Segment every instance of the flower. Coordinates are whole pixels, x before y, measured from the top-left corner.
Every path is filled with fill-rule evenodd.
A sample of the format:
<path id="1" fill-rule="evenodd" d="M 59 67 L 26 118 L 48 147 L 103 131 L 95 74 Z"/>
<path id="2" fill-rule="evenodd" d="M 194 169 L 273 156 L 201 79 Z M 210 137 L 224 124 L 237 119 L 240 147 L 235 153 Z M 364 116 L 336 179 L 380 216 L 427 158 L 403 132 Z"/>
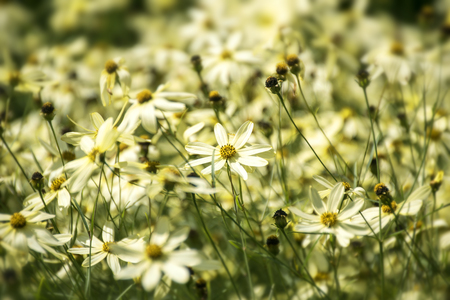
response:
<path id="1" fill-rule="evenodd" d="M 46 206 L 50 203 L 56 198 L 58 199 L 58 205 L 60 210 L 66 208 L 70 205 L 71 197 L 69 191 L 62 185 L 66 182 L 66 178 L 62 175 L 53 179 L 49 180 L 49 190 L 43 197 Z M 43 209 L 44 207 L 41 197 L 39 193 L 34 193 L 25 199 L 25 206 L 26 206 L 25 210 L 30 210 L 35 211 Z"/>
<path id="2" fill-rule="evenodd" d="M 145 130 L 151 133 L 156 133 L 157 129 L 157 118 L 164 118 L 162 111 L 177 112 L 183 111 L 186 107 L 184 103 L 174 102 L 168 100 L 190 100 L 198 98 L 194 94 L 179 92 L 163 92 L 167 85 L 160 85 L 155 92 L 145 89 L 138 93 L 135 98 L 129 100 L 129 102 L 133 104 L 128 110 L 124 118 L 124 120 L 130 121 L 134 123 L 140 119 Z"/>
<path id="3" fill-rule="evenodd" d="M 190 229 L 187 227 L 181 228 L 169 235 L 169 219 L 163 215 L 159 220 L 152 234 L 148 245 L 142 245 L 133 248 L 139 248 L 134 254 L 140 262 L 135 265 L 128 266 L 116 275 L 116 279 L 130 279 L 142 276 L 141 281 L 143 286 L 146 291 L 150 291 L 154 289 L 161 279 L 163 271 L 171 280 L 183 284 L 189 280 L 190 274 L 188 268 L 199 264 L 203 261 L 196 250 L 175 250 L 183 242 L 187 239 Z"/>
<path id="4" fill-rule="evenodd" d="M 116 243 L 114 237 L 115 237 L 114 228 L 112 222 L 106 222 L 103 228 L 102 236 L 103 242 L 100 241 L 97 237 L 93 236 L 92 247 L 90 250 L 91 244 L 91 240 L 89 239 L 84 242 L 80 242 L 87 247 L 81 248 L 71 248 L 67 251 L 74 254 L 86 255 L 91 254 L 90 258 L 88 257 L 83 261 L 82 266 L 87 267 L 95 265 L 99 263 L 106 258 L 106 260 L 113 273 L 116 274 L 121 270 L 119 259 L 129 262 L 137 262 L 135 258 L 126 254 L 123 250 L 123 247 L 132 245 L 134 247 L 142 243 L 142 239 L 135 240 L 126 238 Z"/>
<path id="5" fill-rule="evenodd" d="M 309 193 L 312 205 L 316 215 L 306 213 L 294 207 L 288 208 L 295 214 L 299 216 L 303 219 L 299 224 L 294 227 L 296 231 L 307 233 L 329 233 L 335 235 L 339 244 L 343 247 L 348 247 L 351 238 L 357 235 L 367 235 L 367 228 L 362 224 L 351 224 L 348 220 L 357 214 L 364 205 L 364 200 L 360 198 L 349 201 L 344 206 L 343 201 L 345 188 L 341 181 L 335 184 L 328 197 L 327 205 L 324 203 L 315 189 L 311 187 Z"/>
<path id="6" fill-rule="evenodd" d="M 248 141 L 252 132 L 254 124 L 249 120 L 240 127 L 235 135 L 228 136 L 223 126 L 219 123 L 215 124 L 214 131 L 218 146 L 214 147 L 200 142 L 193 142 L 185 146 L 186 150 L 191 154 L 202 155 L 206 155 L 206 157 L 191 161 L 184 166 L 188 168 L 214 161 L 214 171 L 220 171 L 227 163 L 233 171 L 240 175 L 246 181 L 249 175 L 243 165 L 251 172 L 253 167 L 261 167 L 269 164 L 266 159 L 254 155 L 259 154 L 264 152 L 273 153 L 272 146 L 259 144 L 246 147 Z M 204 168 L 201 172 L 203 174 L 211 174 L 212 166 Z"/>
<path id="7" fill-rule="evenodd" d="M 22 252 L 28 253 L 29 249 L 45 254 L 46 252 L 40 244 L 40 240 L 51 244 L 57 242 L 57 241 L 50 233 L 41 222 L 56 217 L 53 215 L 37 211 L 33 212 L 22 210 L 11 215 L 7 214 L 0 214 L 0 222 L 6 222 L 4 223 L 0 223 L 0 238 L 2 239 L 16 249 Z"/>
<path id="8" fill-rule="evenodd" d="M 106 106 L 106 98 L 110 99 L 109 100 L 109 104 L 111 104 L 111 100 L 112 90 L 117 81 L 120 85 L 124 96 L 128 95 L 128 93 L 131 83 L 131 78 L 130 74 L 127 69 L 123 67 L 124 59 L 120 57 L 118 57 L 112 60 L 108 60 L 105 64 L 105 69 L 101 72 L 100 83 L 101 99 L 104 106 Z"/>
<path id="9" fill-rule="evenodd" d="M 322 198 L 323 198 L 327 197 L 330 193 L 333 187 L 333 184 L 331 183 L 326 179 L 318 175 L 313 175 L 313 179 L 320 184 L 326 187 L 327 189 L 318 192 L 321 197 Z M 351 196 L 352 197 L 358 197 L 363 198 L 365 194 L 365 190 L 361 187 L 357 187 L 353 189 L 348 182 L 342 182 L 343 185 L 345 189 L 345 194 L 347 194 Z"/>
<path id="10" fill-rule="evenodd" d="M 113 146 L 120 135 L 120 133 L 117 129 L 113 127 L 112 118 L 110 118 L 102 124 L 98 130 L 97 135 L 94 142 L 88 135 L 81 138 L 80 145 L 81 149 L 86 153 L 86 156 L 70 162 L 65 165 L 65 171 L 74 171 L 70 178 L 64 183 L 64 186 L 71 185 L 71 192 L 76 192 L 81 190 L 85 185 L 93 173 L 98 167 L 96 161 L 98 156 L 102 155 Z"/>
<path id="11" fill-rule="evenodd" d="M 406 200 L 399 203 L 392 199 L 391 203 L 381 202 L 381 216 L 380 214 L 380 207 L 375 207 L 369 208 L 361 212 L 362 215 L 356 216 L 351 219 L 351 223 L 365 223 L 365 219 L 369 223 L 374 233 L 380 232 L 380 224 L 382 229 L 383 228 L 398 215 L 408 216 L 412 216 L 417 214 L 421 208 L 424 201 L 428 198 L 432 191 L 430 185 L 425 185 L 413 191 Z M 380 223 L 380 216 L 382 221 Z"/>

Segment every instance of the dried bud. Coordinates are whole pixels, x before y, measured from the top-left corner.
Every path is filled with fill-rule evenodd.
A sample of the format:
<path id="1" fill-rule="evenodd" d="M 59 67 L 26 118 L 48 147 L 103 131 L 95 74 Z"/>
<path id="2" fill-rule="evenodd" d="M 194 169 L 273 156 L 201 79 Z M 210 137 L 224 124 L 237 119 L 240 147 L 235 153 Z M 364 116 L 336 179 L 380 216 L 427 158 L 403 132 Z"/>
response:
<path id="1" fill-rule="evenodd" d="M 55 109 L 52 103 L 51 102 L 48 102 L 44 103 L 41 109 L 41 113 L 40 113 L 43 118 L 48 121 L 52 121 L 55 116 Z"/>
<path id="2" fill-rule="evenodd" d="M 195 55 L 191 57 L 191 62 L 195 71 L 197 72 L 201 72 L 203 68 L 202 63 L 201 57 L 199 55 Z"/>
<path id="3" fill-rule="evenodd" d="M 266 79 L 265 84 L 265 86 L 270 92 L 274 94 L 278 94 L 281 90 L 281 85 L 282 81 L 279 81 L 276 77 L 272 76 L 270 76 Z"/>
<path id="4" fill-rule="evenodd" d="M 370 83 L 369 74 L 366 70 L 360 70 L 356 76 L 356 81 L 359 85 L 359 86 L 363 88 L 367 88 L 368 87 Z"/>
<path id="5" fill-rule="evenodd" d="M 273 218 L 275 221 L 275 226 L 280 229 L 284 229 L 288 224 L 287 218 L 287 213 L 285 212 L 281 209 L 278 209 L 273 216 Z"/>
<path id="6" fill-rule="evenodd" d="M 379 183 L 375 186 L 374 191 L 382 203 L 390 205 L 392 201 L 392 197 L 390 194 L 388 187 L 383 183 Z"/>
<path id="7" fill-rule="evenodd" d="M 279 254 L 280 251 L 279 246 L 280 241 L 279 241 L 278 237 L 274 235 L 270 235 L 267 239 L 266 241 L 266 245 L 270 253 L 271 253 L 275 256 Z"/>

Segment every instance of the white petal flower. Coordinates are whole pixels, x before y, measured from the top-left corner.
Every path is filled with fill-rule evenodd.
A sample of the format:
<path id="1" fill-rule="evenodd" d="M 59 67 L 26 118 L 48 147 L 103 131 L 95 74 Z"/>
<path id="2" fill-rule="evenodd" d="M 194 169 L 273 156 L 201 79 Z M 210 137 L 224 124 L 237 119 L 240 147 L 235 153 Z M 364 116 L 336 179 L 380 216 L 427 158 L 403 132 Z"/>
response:
<path id="1" fill-rule="evenodd" d="M 214 171 L 219 171 L 227 164 L 231 169 L 245 180 L 249 177 L 246 169 L 242 166 L 255 167 L 261 167 L 268 164 L 267 160 L 254 155 L 266 152 L 273 152 L 271 145 L 254 145 L 245 147 L 252 133 L 254 124 L 249 120 L 240 127 L 234 136 L 229 136 L 223 126 L 219 123 L 215 124 L 214 131 L 218 146 L 214 147 L 203 143 L 197 142 L 190 143 L 184 147 L 191 155 L 206 155 L 206 157 L 191 161 L 185 165 L 186 170 L 195 166 L 212 162 L 214 157 Z M 211 166 L 202 169 L 202 174 L 210 174 L 212 170 Z"/>

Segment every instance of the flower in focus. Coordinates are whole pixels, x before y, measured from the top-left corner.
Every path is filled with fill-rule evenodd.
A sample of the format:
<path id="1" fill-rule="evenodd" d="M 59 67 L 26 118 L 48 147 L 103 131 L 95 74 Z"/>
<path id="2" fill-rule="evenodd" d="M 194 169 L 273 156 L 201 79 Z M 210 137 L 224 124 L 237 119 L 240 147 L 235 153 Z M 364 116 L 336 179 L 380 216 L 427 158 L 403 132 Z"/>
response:
<path id="1" fill-rule="evenodd" d="M 189 154 L 203 155 L 207 157 L 194 160 L 185 165 L 185 168 L 188 168 L 203 164 L 210 163 L 214 160 L 214 171 L 220 171 L 227 163 L 231 170 L 237 173 L 245 180 L 249 177 L 246 168 L 251 172 L 253 167 L 259 167 L 266 166 L 269 162 L 265 159 L 254 155 L 266 152 L 273 154 L 272 146 L 268 145 L 258 145 L 246 146 L 252 132 L 254 124 L 249 120 L 240 127 L 235 135 L 228 135 L 223 126 L 219 123 L 215 124 L 214 131 L 218 146 L 214 147 L 200 142 L 194 142 L 184 146 Z M 202 174 L 210 174 L 212 169 L 212 165 L 201 170 Z"/>
<path id="2" fill-rule="evenodd" d="M 310 188 L 309 194 L 313 208 L 316 214 L 308 214 L 294 207 L 289 208 L 291 211 L 302 218 L 301 222 L 293 228 L 297 231 L 307 233 L 330 233 L 336 236 L 337 240 L 342 247 L 348 247 L 350 239 L 358 235 L 367 235 L 367 228 L 362 224 L 353 224 L 349 222 L 349 219 L 356 215 L 364 205 L 364 200 L 360 198 L 352 201 L 348 200 L 346 204 L 343 204 L 343 200 L 345 188 L 341 182 L 337 182 L 331 191 L 326 204 L 323 202 L 318 193 L 314 188 Z"/>
<path id="3" fill-rule="evenodd" d="M 333 184 L 329 182 L 329 181 L 322 177 L 314 174 L 313 178 L 315 181 L 327 188 L 326 190 L 318 191 L 319 195 L 323 198 L 327 197 L 330 193 L 333 187 Z M 352 197 L 356 197 L 363 198 L 365 194 L 365 190 L 361 187 L 357 187 L 353 189 L 348 182 L 342 182 L 342 186 L 343 185 L 345 190 L 345 194 L 347 194 L 351 196 Z"/>
<path id="4" fill-rule="evenodd" d="M 115 276 L 118 279 L 130 279 L 142 276 L 141 282 L 145 290 L 149 291 L 153 290 L 160 281 L 162 276 L 162 272 L 175 282 L 182 284 L 186 283 L 190 279 L 190 274 L 187 267 L 198 265 L 203 261 L 198 252 L 194 250 L 175 250 L 183 242 L 187 239 L 189 232 L 189 227 L 180 228 L 170 235 L 169 230 L 170 223 L 168 218 L 164 216 L 159 219 L 148 245 L 140 245 L 136 247 L 133 244 L 134 256 L 140 261 L 135 265 L 131 265 L 125 268 Z"/>
<path id="5" fill-rule="evenodd" d="M 58 176 L 59 177 L 50 178 L 49 183 L 49 191 L 45 193 L 44 198 L 45 205 L 47 205 L 53 201 L 54 199 L 58 199 L 58 205 L 61 211 L 64 207 L 65 208 L 69 207 L 71 197 L 69 191 L 62 185 L 66 182 L 66 178 L 62 175 Z M 26 206 L 25 210 L 30 210 L 34 211 L 44 209 L 44 203 L 43 203 L 39 193 L 34 193 L 25 199 L 25 206 Z"/>
<path id="6" fill-rule="evenodd" d="M 113 93 L 112 90 L 117 82 L 120 85 L 122 89 L 123 96 L 129 95 L 128 94 L 131 83 L 131 77 L 129 71 L 123 66 L 124 62 L 124 58 L 119 57 L 112 60 L 108 60 L 105 64 L 105 69 L 101 72 L 100 83 L 101 99 L 104 106 L 106 106 L 106 99 L 108 99 L 111 105 L 111 97 Z"/>

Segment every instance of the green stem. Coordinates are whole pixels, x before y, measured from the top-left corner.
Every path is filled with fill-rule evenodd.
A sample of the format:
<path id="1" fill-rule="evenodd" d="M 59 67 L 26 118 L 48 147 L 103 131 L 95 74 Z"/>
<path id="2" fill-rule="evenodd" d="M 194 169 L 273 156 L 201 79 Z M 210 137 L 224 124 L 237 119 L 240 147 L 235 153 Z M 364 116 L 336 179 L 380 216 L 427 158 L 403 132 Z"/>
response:
<path id="1" fill-rule="evenodd" d="M 15 161 L 16 163 L 19 167 L 22 173 L 33 190 L 34 191 L 36 191 L 30 181 L 24 170 L 21 165 L 18 161 L 17 159 L 9 147 L 4 138 L 1 134 L 0 137 L 5 146 Z"/>
<path id="2" fill-rule="evenodd" d="M 370 119 L 371 127 L 372 134 L 375 151 L 376 158 L 377 172 L 377 178 L 379 184 L 380 182 L 380 172 L 378 154 L 377 145 L 375 133 L 373 124 L 373 120 L 370 111 L 370 107 L 366 90 L 366 88 L 363 88 L 363 90 L 367 107 L 369 119 Z"/>
<path id="3" fill-rule="evenodd" d="M 315 151 L 306 138 L 301 132 L 300 130 L 295 123 L 290 114 L 284 102 L 283 98 L 279 92 L 277 94 L 288 116 L 291 122 L 292 123 L 299 134 L 305 141 L 316 157 L 322 165 L 324 168 L 335 181 L 337 182 L 337 180 L 325 165 Z"/>
<path id="4" fill-rule="evenodd" d="M 239 299 L 241 299 L 241 297 L 239 293 L 239 291 L 228 268 L 217 247 L 208 230 L 204 221 L 201 213 L 198 207 L 198 205 L 196 199 L 195 194 L 191 194 L 192 196 L 195 207 L 198 214 L 204 230 L 210 242 L 217 254 L 221 262 L 224 267 L 231 282 L 234 288 Z"/>

